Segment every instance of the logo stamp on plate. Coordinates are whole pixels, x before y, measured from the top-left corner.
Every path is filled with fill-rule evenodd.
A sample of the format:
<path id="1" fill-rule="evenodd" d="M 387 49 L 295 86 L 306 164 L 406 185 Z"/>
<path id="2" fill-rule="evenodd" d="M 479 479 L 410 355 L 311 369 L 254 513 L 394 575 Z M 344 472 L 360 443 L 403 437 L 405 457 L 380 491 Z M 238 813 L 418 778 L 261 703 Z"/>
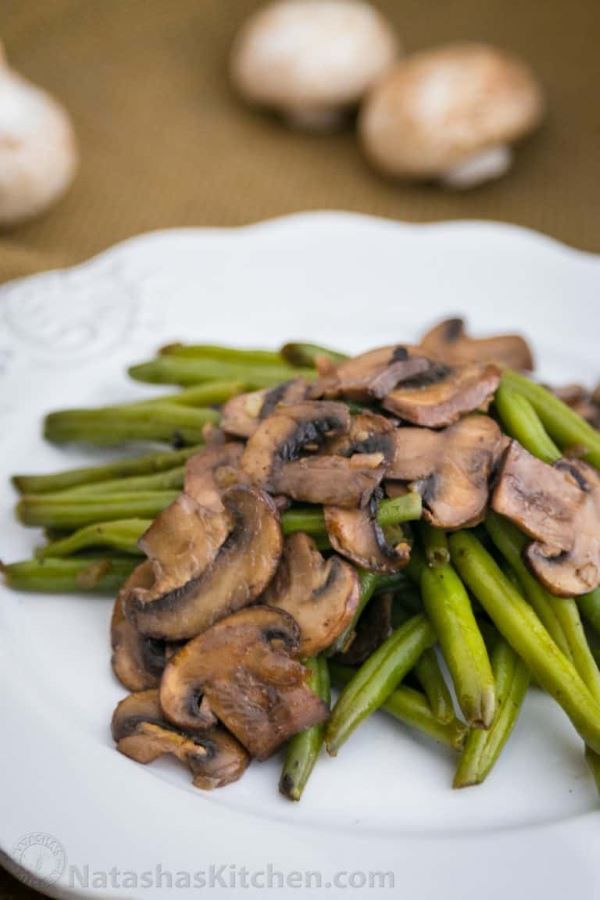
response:
<path id="1" fill-rule="evenodd" d="M 19 876 L 21 880 L 30 886 L 41 888 L 45 885 L 55 884 L 65 870 L 67 859 L 64 847 L 53 835 L 45 832 L 32 832 L 21 837 L 13 849 L 12 857 L 21 869 Z"/>

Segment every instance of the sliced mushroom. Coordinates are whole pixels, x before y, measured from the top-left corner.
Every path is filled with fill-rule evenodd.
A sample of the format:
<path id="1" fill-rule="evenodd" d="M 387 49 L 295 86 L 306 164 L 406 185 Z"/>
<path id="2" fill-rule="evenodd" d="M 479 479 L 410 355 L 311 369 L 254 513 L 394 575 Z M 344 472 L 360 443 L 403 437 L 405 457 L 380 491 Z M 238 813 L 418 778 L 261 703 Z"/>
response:
<path id="1" fill-rule="evenodd" d="M 244 448 L 243 444 L 238 442 L 227 442 L 227 443 L 209 445 L 188 460 L 185 467 L 184 492 L 191 497 L 204 508 L 220 514 L 224 509 L 221 496 L 225 489 L 243 480 L 240 470 L 240 463 Z"/>
<path id="2" fill-rule="evenodd" d="M 111 620 L 112 670 L 121 683 L 131 691 L 141 691 L 158 686 L 162 672 L 166 663 L 166 646 L 165 642 L 142 636 L 125 616 L 123 610 L 123 599 L 134 586 L 150 587 L 154 578 L 151 563 L 146 561 L 138 566 L 125 582 L 116 599 Z"/>
<path id="3" fill-rule="evenodd" d="M 271 481 L 272 488 L 294 500 L 315 504 L 334 505 L 347 508 L 361 507 L 366 503 L 385 475 L 384 457 L 381 453 L 357 454 L 349 458 L 331 455 L 308 457 L 284 465 Z"/>
<path id="4" fill-rule="evenodd" d="M 508 334 L 485 338 L 471 338 L 465 332 L 465 321 L 461 318 L 452 318 L 443 321 L 428 331 L 420 341 L 420 346 L 425 354 L 443 363 L 449 364 L 478 363 L 494 363 L 501 367 L 507 367 L 519 370 L 531 370 L 535 366 L 530 346 L 522 336 L 515 334 Z"/>
<path id="5" fill-rule="evenodd" d="M 525 550 L 525 558 L 536 575 L 549 591 L 558 596 L 576 596 L 591 591 L 600 585 L 600 477 L 594 469 L 582 461 L 561 459 L 552 465 L 548 465 L 530 454 L 513 440 L 501 467 L 497 486 L 490 502 L 494 510 L 510 519 L 522 530 L 535 540 Z"/>
<path id="6" fill-rule="evenodd" d="M 506 52 L 485 44 L 456 43 L 416 53 L 401 61 L 380 79 L 367 96 L 362 107 L 358 125 L 361 144 L 371 163 L 384 174 L 407 179 L 438 180 L 448 188 L 466 188 L 503 175 L 512 163 L 512 145 L 539 125 L 544 113 L 544 99 L 539 83 L 527 65 Z"/>
<path id="7" fill-rule="evenodd" d="M 354 0 L 279 0 L 261 7 L 247 20 L 236 38 L 231 57 L 231 75 L 234 85 L 243 97 L 252 103 L 278 111 L 295 127 L 311 130 L 331 130 L 339 127 L 367 89 L 398 55 L 398 45 L 393 29 L 372 5 Z"/>
<path id="8" fill-rule="evenodd" d="M 395 454 L 394 427 L 390 420 L 380 415 L 366 411 L 352 416 L 349 430 L 346 434 L 332 439 L 325 445 L 324 452 L 350 458 L 356 454 L 381 454 L 385 463 L 389 465 Z"/>
<path id="9" fill-rule="evenodd" d="M 488 502 L 490 478 L 508 442 L 494 420 L 485 415 L 470 415 L 441 431 L 412 427 L 403 427 L 395 430 L 396 457 L 388 469 L 387 477 L 410 483 L 410 489 L 418 491 L 423 499 L 423 517 L 436 527 L 451 529 L 474 525 L 482 520 Z"/>
<path id="10" fill-rule="evenodd" d="M 224 616 L 254 601 L 263 591 L 276 570 L 282 550 L 282 537 L 278 512 L 271 498 L 261 491 L 243 486 L 235 486 L 222 493 L 224 512 L 217 514 L 204 510 L 184 495 L 158 518 L 143 538 L 143 547 L 151 558 L 156 582 L 149 588 L 135 588 L 128 593 L 125 603 L 126 615 L 144 635 L 171 640 L 178 640 L 193 637 Z M 176 514 L 169 513 L 173 506 Z"/>
<path id="11" fill-rule="evenodd" d="M 223 786 L 239 779 L 251 761 L 244 748 L 224 729 L 218 726 L 193 734 L 189 734 L 178 730 L 166 720 L 160 707 L 158 690 L 147 690 L 131 694 L 118 704 L 112 719 L 112 734 L 119 752 L 140 763 L 149 763 L 166 754 L 172 755 L 189 767 L 193 776 L 193 783 L 196 787 L 207 790 Z"/>
<path id="12" fill-rule="evenodd" d="M 269 389 L 264 389 L 235 396 L 225 403 L 222 412 L 221 426 L 227 434 L 243 438 L 249 438 L 256 430 L 261 420 L 267 417 L 280 405 L 296 403 L 306 399 L 310 386 L 304 379 L 299 378 L 288 381 Z"/>
<path id="13" fill-rule="evenodd" d="M 284 610 L 291 614 L 300 627 L 301 637 L 300 652 L 303 657 L 311 657 L 328 647 L 350 622 L 358 605 L 360 586 L 358 576 L 353 567 L 334 554 L 325 560 L 317 548 L 313 539 L 304 533 L 298 532 L 288 537 L 285 542 L 281 561 L 275 575 L 263 597 L 264 603 Z"/>
<path id="14" fill-rule="evenodd" d="M 383 529 L 377 522 L 377 494 L 373 494 L 367 507 L 360 509 L 346 509 L 330 506 L 324 508 L 324 518 L 329 539 L 334 549 L 357 565 L 375 572 L 396 572 L 408 563 L 410 555 L 410 544 L 402 539 L 392 546 L 388 541 Z"/>
<path id="15" fill-rule="evenodd" d="M 358 665 L 365 661 L 387 638 L 391 632 L 391 624 L 392 594 L 383 593 L 375 596 L 368 603 L 358 621 L 355 634 L 348 648 L 342 653 L 335 655 L 335 660 L 348 665 Z"/>
<path id="16" fill-rule="evenodd" d="M 256 606 L 239 611 L 222 620 L 187 644 L 169 661 L 162 678 L 160 692 L 161 707 L 169 720 L 183 728 L 203 727 L 211 712 L 235 735 L 251 754 L 259 759 L 265 759 L 283 742 L 296 733 L 325 720 L 328 714 L 327 706 L 305 684 L 308 672 L 296 659 L 300 645 L 300 630 L 293 618 L 285 611 L 266 606 Z"/>
<path id="17" fill-rule="evenodd" d="M 411 349 L 401 345 L 392 345 L 379 348 L 344 361 L 339 364 L 327 374 L 323 375 L 312 388 L 311 395 L 315 397 L 337 398 L 341 397 L 356 401 L 366 401 L 382 398 L 393 390 L 400 383 L 428 371 L 431 362 L 421 355 L 412 354 Z"/>
<path id="18" fill-rule="evenodd" d="M 431 366 L 428 371 L 404 383 L 386 396 L 383 401 L 384 407 L 404 420 L 413 424 L 434 428 L 444 427 L 453 424 L 463 415 L 478 410 L 486 411 L 500 382 L 500 371 L 495 365 L 474 363 L 451 367 L 440 363 Z"/>

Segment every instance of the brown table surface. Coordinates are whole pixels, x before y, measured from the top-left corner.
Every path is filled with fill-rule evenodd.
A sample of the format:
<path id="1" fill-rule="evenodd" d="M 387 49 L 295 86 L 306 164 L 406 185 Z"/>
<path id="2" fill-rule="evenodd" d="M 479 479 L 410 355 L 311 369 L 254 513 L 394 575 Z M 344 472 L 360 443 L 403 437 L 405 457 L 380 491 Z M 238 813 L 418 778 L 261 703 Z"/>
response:
<path id="1" fill-rule="evenodd" d="M 499 0 L 379 0 L 378 4 L 396 24 L 408 51 L 452 39 L 483 39 L 508 47 L 530 60 L 547 87 L 550 113 L 542 131 L 520 148 L 515 167 L 506 179 L 460 195 L 425 186 L 396 185 L 379 178 L 364 164 L 351 130 L 330 137 L 290 133 L 275 120 L 242 107 L 230 91 L 226 73 L 227 51 L 236 27 L 258 0 L 64 0 L 4 0 L 0 6 L 0 33 L 14 67 L 58 95 L 72 112 L 83 156 L 76 184 L 61 204 L 41 219 L 0 235 L 0 280 L 82 260 L 123 238 L 146 230 L 174 226 L 237 225 L 302 209 L 341 208 L 412 221 L 464 218 L 498 219 L 536 228 L 583 249 L 600 251 L 600 108 L 597 91 L 600 80 L 600 2 L 594 0 L 521 0 L 517 4 Z M 36 896 L 5 875 L 0 877 L 0 898 Z"/>

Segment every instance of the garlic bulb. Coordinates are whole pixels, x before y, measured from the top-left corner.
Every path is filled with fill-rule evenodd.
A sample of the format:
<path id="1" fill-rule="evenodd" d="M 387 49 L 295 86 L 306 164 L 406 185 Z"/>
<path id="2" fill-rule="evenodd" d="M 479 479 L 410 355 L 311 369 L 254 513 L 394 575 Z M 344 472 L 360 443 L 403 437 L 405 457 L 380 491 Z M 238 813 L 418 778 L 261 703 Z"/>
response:
<path id="1" fill-rule="evenodd" d="M 11 224 L 33 217 L 47 208 L 65 191 L 72 181 L 77 164 L 77 153 L 74 135 L 69 116 L 60 104 L 44 91 L 38 88 L 9 68 L 0 45 L 0 225 Z"/>

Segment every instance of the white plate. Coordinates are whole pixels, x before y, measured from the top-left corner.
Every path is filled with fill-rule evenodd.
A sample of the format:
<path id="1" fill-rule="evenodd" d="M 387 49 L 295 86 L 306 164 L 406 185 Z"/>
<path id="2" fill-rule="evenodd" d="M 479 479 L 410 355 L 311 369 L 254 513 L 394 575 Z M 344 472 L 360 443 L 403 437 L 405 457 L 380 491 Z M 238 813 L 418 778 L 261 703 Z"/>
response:
<path id="1" fill-rule="evenodd" d="M 0 673 L 1 685 L 0 846 L 5 854 L 54 877 L 66 855 L 65 871 L 46 891 L 55 896 L 133 897 L 252 896 L 401 896 L 453 900 L 527 898 L 544 894 L 545 899 L 598 896 L 600 843 L 594 787 L 583 761 L 581 744 L 562 712 L 547 698 L 533 693 L 497 770 L 483 787 L 453 793 L 451 755 L 384 717 L 375 717 L 355 734 L 336 759 L 320 761 L 301 804 L 292 805 L 277 794 L 278 760 L 254 765 L 240 783 L 208 795 L 192 788 L 185 770 L 165 762 L 142 768 L 114 752 L 108 726 L 114 705 L 124 693 L 109 670 L 109 599 L 16 595 L 0 587 Z M 149 395 L 149 388 L 127 381 L 123 369 L 171 338 L 275 346 L 285 339 L 307 338 L 353 351 L 391 341 L 414 339 L 426 324 L 450 312 L 464 312 L 476 334 L 518 328 L 532 337 L 543 377 L 591 382 L 598 374 L 600 260 L 516 227 L 472 222 L 415 227 L 343 213 L 306 214 L 235 230 L 191 230 L 156 233 L 134 239 L 73 270 L 41 275 L 5 286 L 0 292 L 1 549 L 4 560 L 29 556 L 38 536 L 14 524 L 6 477 L 11 471 L 44 471 L 92 458 L 89 454 L 52 448 L 40 439 L 40 416 L 55 407 L 97 404 Z M 214 885 L 200 892 L 192 877 L 213 867 Z M 378 872 L 393 873 L 395 886 L 368 886 Z M 317 872 L 310 884 L 302 873 Z"/>

